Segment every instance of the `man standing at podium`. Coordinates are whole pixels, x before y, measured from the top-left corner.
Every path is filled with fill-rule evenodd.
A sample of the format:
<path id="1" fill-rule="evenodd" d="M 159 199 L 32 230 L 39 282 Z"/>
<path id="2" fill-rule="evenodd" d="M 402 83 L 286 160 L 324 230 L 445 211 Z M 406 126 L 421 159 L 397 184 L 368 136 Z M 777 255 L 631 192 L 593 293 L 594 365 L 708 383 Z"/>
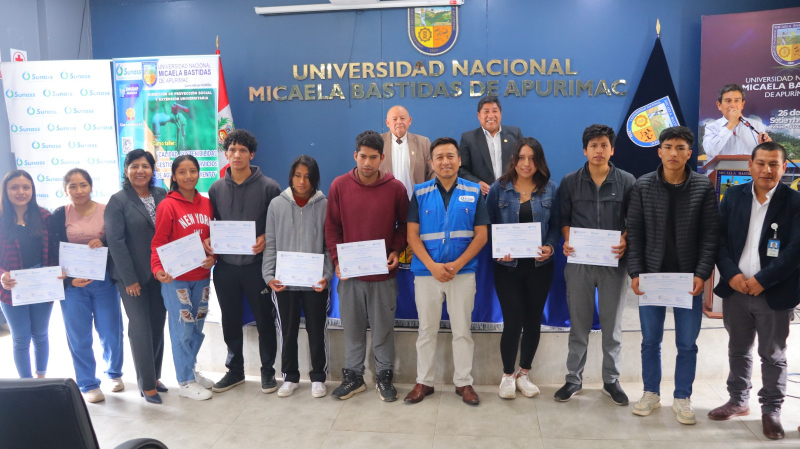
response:
<path id="1" fill-rule="evenodd" d="M 714 292 L 723 298 L 723 321 L 729 336 L 728 347 L 730 370 L 726 385 L 731 398 L 727 403 L 709 412 L 709 419 L 724 420 L 749 414 L 749 401 L 753 360 L 751 350 L 758 335 L 758 353 L 761 359 L 762 387 L 758 392 L 762 415 L 763 434 L 770 439 L 782 439 L 785 434 L 780 422 L 780 411 L 786 393 L 787 373 L 787 339 L 794 309 L 800 302 L 800 194 L 780 182 L 787 167 L 787 155 L 784 147 L 777 143 L 768 142 L 759 144 L 753 151 L 748 165 L 753 182 L 729 187 L 720 205 L 720 231 L 717 264 L 721 278 Z"/>
<path id="2" fill-rule="evenodd" d="M 743 88 L 736 84 L 727 84 L 720 89 L 716 104 L 723 117 L 705 126 L 705 133 L 702 145 L 709 161 L 719 155 L 749 155 L 754 147 L 761 143 L 768 142 L 772 140 L 760 120 L 748 120 L 743 117 L 742 113 L 745 103 L 745 93 Z"/>

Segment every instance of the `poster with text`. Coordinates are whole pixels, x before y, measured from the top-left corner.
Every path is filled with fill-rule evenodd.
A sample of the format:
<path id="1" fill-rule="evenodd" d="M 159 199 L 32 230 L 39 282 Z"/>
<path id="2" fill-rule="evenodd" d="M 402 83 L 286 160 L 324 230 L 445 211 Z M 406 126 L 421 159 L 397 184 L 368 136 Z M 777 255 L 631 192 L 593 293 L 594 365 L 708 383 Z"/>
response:
<path id="1" fill-rule="evenodd" d="M 124 161 L 125 155 L 135 149 L 143 149 L 153 154 L 156 164 L 156 185 L 169 189 L 171 182 L 171 163 L 177 156 L 186 154 L 194 156 L 200 164 L 200 176 L 197 186 L 199 192 L 206 193 L 213 182 L 219 177 L 218 162 L 217 133 L 218 55 L 205 56 L 158 57 L 127 59 L 114 59 L 113 66 L 117 121 L 119 132 L 119 147 L 120 161 Z"/>

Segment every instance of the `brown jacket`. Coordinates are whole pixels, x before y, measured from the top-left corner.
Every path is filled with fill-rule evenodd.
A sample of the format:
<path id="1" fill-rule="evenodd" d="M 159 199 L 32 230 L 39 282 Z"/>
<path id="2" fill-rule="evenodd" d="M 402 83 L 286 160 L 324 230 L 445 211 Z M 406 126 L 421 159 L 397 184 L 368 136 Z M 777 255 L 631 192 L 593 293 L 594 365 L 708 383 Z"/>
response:
<path id="1" fill-rule="evenodd" d="M 411 179 L 414 184 L 420 184 L 431 179 L 435 176 L 430 161 L 430 140 L 426 137 L 417 134 L 407 133 L 411 164 L 410 171 Z M 392 160 L 392 142 L 393 136 L 390 131 L 382 134 L 384 141 L 384 153 L 385 157 L 379 168 L 388 173 L 393 173 Z"/>

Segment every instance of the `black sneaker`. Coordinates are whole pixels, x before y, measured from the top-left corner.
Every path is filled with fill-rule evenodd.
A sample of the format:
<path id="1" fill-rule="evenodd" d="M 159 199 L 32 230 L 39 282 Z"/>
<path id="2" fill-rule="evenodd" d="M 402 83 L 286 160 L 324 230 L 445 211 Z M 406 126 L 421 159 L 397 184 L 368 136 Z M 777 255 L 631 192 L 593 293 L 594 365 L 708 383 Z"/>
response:
<path id="1" fill-rule="evenodd" d="M 393 374 L 393 370 L 383 370 L 378 373 L 376 385 L 376 389 L 379 393 L 380 399 L 387 402 L 393 402 L 398 399 L 397 389 L 392 385 Z"/>
<path id="2" fill-rule="evenodd" d="M 574 395 L 580 392 L 582 388 L 581 384 L 566 382 L 564 386 L 557 391 L 554 396 L 554 399 L 559 402 L 566 402 L 570 400 Z"/>
<path id="3" fill-rule="evenodd" d="M 242 384 L 245 382 L 245 378 L 243 374 L 235 374 L 231 371 L 228 371 L 221 380 L 214 384 L 212 388 L 213 392 L 219 393 L 227 391 L 234 387 Z"/>
<path id="4" fill-rule="evenodd" d="M 353 370 L 343 369 L 343 380 L 339 387 L 336 388 L 331 395 L 334 398 L 344 400 L 348 399 L 354 395 L 361 392 L 366 391 L 366 386 L 362 375 L 357 375 Z"/>
<path id="5" fill-rule="evenodd" d="M 266 394 L 275 392 L 278 388 L 278 384 L 273 373 L 269 375 L 262 373 L 261 376 L 261 391 Z"/>
<path id="6" fill-rule="evenodd" d="M 629 404 L 629 400 L 627 396 L 620 386 L 618 380 L 616 380 L 612 383 L 604 383 L 604 388 L 603 386 L 602 392 L 610 397 L 613 402 L 617 405 L 623 406 Z"/>

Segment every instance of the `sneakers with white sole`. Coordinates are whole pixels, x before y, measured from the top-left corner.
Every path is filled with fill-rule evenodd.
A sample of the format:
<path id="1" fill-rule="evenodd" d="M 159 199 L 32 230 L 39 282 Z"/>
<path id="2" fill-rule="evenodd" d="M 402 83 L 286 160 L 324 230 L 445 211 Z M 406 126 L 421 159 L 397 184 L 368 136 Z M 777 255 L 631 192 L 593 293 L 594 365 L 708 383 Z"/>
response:
<path id="1" fill-rule="evenodd" d="M 631 413 L 641 416 L 647 416 L 651 414 L 654 409 L 661 407 L 660 395 L 656 393 L 652 392 L 645 391 L 642 397 L 634 406 Z"/>
<path id="2" fill-rule="evenodd" d="M 327 390 L 324 382 L 312 382 L 312 395 L 314 398 L 318 398 L 325 397 L 327 393 Z"/>
<path id="3" fill-rule="evenodd" d="M 298 388 L 298 383 L 284 381 L 277 393 L 278 397 L 287 397 L 292 395 L 293 391 Z"/>
<path id="4" fill-rule="evenodd" d="M 680 399 L 674 398 L 673 402 L 672 409 L 676 414 L 676 418 L 678 422 L 682 424 L 691 425 L 696 424 L 696 417 L 695 412 L 692 407 L 690 398 Z"/>
<path id="5" fill-rule="evenodd" d="M 499 397 L 506 399 L 514 399 L 516 396 L 516 390 L 515 377 L 512 375 L 504 375 L 501 380 L 499 388 Z"/>
<path id="6" fill-rule="evenodd" d="M 84 393 L 84 397 L 86 402 L 93 403 L 104 401 L 105 398 L 103 392 L 98 388 L 97 388 Z"/>
<path id="7" fill-rule="evenodd" d="M 111 392 L 118 392 L 124 390 L 125 386 L 121 378 L 114 378 L 110 379 L 112 386 Z"/>
<path id="8" fill-rule="evenodd" d="M 200 372 L 195 370 L 194 372 L 196 383 L 197 383 L 202 387 L 206 389 L 210 389 L 213 387 L 215 383 L 211 380 L 202 375 Z"/>
<path id="9" fill-rule="evenodd" d="M 207 400 L 212 398 L 212 393 L 208 390 L 204 388 L 196 382 L 193 382 L 188 384 L 180 386 L 179 396 L 195 400 Z"/>
<path id="10" fill-rule="evenodd" d="M 528 374 L 521 374 L 516 377 L 516 389 L 521 392 L 522 395 L 526 397 L 531 398 L 539 394 L 540 392 L 539 388 L 534 384 L 530 380 Z"/>

